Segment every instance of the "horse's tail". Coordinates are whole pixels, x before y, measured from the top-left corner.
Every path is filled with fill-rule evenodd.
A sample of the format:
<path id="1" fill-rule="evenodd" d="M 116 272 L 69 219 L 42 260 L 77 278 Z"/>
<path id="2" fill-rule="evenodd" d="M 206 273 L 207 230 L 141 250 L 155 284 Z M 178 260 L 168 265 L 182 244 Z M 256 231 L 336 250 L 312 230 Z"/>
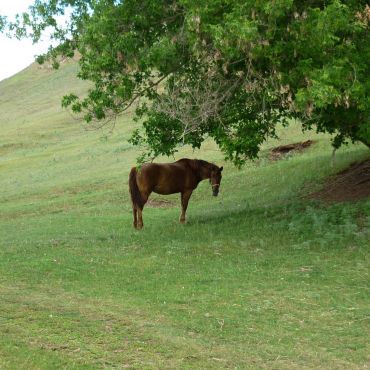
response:
<path id="1" fill-rule="evenodd" d="M 133 167 L 130 172 L 129 179 L 129 188 L 132 201 L 134 207 L 138 207 L 142 209 L 144 205 L 139 188 L 138 187 L 136 177 L 137 179 L 137 172 L 136 167 Z"/>

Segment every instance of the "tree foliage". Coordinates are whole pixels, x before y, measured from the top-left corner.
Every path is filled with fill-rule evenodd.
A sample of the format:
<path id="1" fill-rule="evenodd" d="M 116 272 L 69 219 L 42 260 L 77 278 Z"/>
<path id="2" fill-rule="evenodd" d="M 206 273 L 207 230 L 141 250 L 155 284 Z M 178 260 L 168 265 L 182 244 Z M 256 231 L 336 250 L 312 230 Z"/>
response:
<path id="1" fill-rule="evenodd" d="M 58 55 L 73 56 L 77 51 L 80 56 L 80 78 L 93 81 L 94 86 L 83 99 L 71 94 L 64 97 L 62 104 L 83 115 L 88 123 L 102 122 L 121 113 L 133 105 L 136 109 L 136 116 L 144 124 L 132 134 L 131 142 L 147 146 L 146 155 L 173 154 L 181 144 L 189 144 L 195 148 L 200 147 L 205 138 L 212 137 L 230 160 L 240 166 L 246 159 L 257 156 L 261 143 L 269 136 L 274 136 L 276 124 L 294 118 L 301 119 L 304 128 L 334 134 L 333 146 L 338 147 L 348 140 L 364 142 L 370 148 L 370 66 L 370 8 L 365 0 L 227 0 L 88 0 L 36 0 L 28 13 L 22 14 L 13 23 L 0 16 L 0 28 L 18 37 L 31 36 L 37 42 L 44 31 L 53 29 L 53 38 L 60 41 L 60 46 L 50 49 L 48 56 L 57 68 Z M 58 16 L 68 17 L 68 23 L 61 26 Z"/>

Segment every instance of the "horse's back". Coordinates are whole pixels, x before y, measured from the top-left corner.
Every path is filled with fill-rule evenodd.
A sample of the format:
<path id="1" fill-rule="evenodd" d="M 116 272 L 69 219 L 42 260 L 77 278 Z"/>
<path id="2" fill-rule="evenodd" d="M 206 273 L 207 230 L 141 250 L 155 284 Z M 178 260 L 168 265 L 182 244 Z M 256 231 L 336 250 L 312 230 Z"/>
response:
<path id="1" fill-rule="evenodd" d="M 143 165 L 138 174 L 137 180 L 140 188 L 149 192 L 153 191 L 159 194 L 163 194 L 163 195 L 182 192 L 187 183 L 188 183 L 187 178 L 189 175 L 189 170 L 185 164 L 185 161 L 176 161 L 178 162 L 161 164 L 153 163 Z"/>

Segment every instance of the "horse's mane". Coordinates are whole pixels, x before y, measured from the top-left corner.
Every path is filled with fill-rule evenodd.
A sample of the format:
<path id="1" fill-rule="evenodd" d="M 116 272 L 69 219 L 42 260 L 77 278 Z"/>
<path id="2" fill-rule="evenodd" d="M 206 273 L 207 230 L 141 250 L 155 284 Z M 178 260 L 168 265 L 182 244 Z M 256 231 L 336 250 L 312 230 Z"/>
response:
<path id="1" fill-rule="evenodd" d="M 197 159 L 195 160 L 199 167 L 207 167 L 207 168 L 212 166 L 214 165 L 204 160 L 199 160 Z"/>
<path id="2" fill-rule="evenodd" d="M 192 161 L 192 164 L 195 169 L 200 171 L 202 167 L 203 169 L 204 167 L 210 170 L 211 170 L 218 167 L 212 163 L 208 162 L 204 160 L 196 159 L 190 161 Z"/>
<path id="3" fill-rule="evenodd" d="M 211 170 L 218 167 L 215 164 L 208 162 L 204 160 L 198 159 L 190 159 L 184 158 L 177 161 L 180 162 L 187 162 L 190 167 L 194 169 L 192 170 L 199 171 L 203 168 L 206 168 Z"/>

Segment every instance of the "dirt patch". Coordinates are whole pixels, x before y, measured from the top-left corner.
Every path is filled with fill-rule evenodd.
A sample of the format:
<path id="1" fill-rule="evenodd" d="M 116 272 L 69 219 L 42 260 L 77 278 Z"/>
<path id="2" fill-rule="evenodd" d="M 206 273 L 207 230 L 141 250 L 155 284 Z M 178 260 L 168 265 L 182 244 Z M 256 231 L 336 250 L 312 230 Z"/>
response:
<path id="1" fill-rule="evenodd" d="M 310 198 L 317 199 L 328 202 L 356 201 L 370 196 L 370 158 L 362 162 L 356 162 L 352 164 L 346 169 L 333 176 L 329 179 L 321 190 L 315 193 L 311 194 Z"/>
<path id="2" fill-rule="evenodd" d="M 274 148 L 270 151 L 269 158 L 270 160 L 275 161 L 282 159 L 284 157 L 289 154 L 302 152 L 304 150 L 311 146 L 314 142 L 313 140 L 307 140 L 307 141 L 283 145 Z"/>
<path id="3" fill-rule="evenodd" d="M 16 150 L 25 148 L 25 145 L 22 143 L 10 143 L 6 144 L 0 145 L 0 154 L 2 155 L 6 155 L 10 153 L 15 152 Z"/>
<path id="4" fill-rule="evenodd" d="M 149 199 L 147 203 L 146 202 L 146 207 L 153 208 L 170 208 L 175 206 L 175 202 L 169 200 L 153 199 Z"/>

